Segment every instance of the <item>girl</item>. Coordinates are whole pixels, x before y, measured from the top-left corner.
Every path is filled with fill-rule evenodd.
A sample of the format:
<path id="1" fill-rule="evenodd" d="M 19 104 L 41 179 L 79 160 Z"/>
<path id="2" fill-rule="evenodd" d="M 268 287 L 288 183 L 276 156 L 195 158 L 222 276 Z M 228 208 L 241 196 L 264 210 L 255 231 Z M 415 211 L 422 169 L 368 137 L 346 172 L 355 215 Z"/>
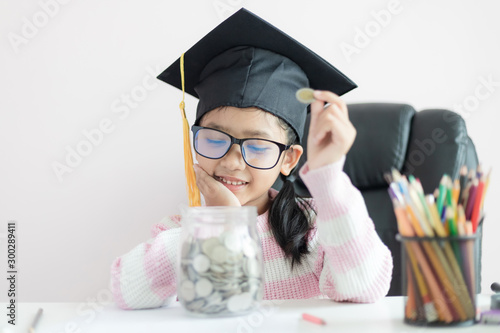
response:
<path id="1" fill-rule="evenodd" d="M 196 121 L 192 129 L 197 162 L 194 167 L 196 183 L 208 206 L 256 205 L 258 212 L 257 227 L 263 251 L 265 280 L 264 299 L 329 298 L 336 301 L 373 302 L 385 295 L 389 288 L 392 270 L 392 260 L 390 252 L 377 235 L 361 195 L 343 171 L 345 157 L 355 139 L 356 131 L 349 120 L 346 104 L 333 90 L 342 93 L 356 86 L 332 66 L 311 51 L 243 8 L 212 31 L 186 53 L 187 92 L 199 98 Z M 176 262 L 181 223 L 180 216 L 172 216 L 153 226 L 150 239 L 114 261 L 111 268 L 111 287 L 116 304 L 123 309 L 152 308 L 170 304 L 176 297 Z M 311 118 L 307 143 L 307 162 L 299 169 L 299 174 L 311 195 L 311 199 L 296 198 L 292 182 L 288 180 L 304 151 L 301 143 L 307 109 L 295 99 L 294 93 L 303 86 L 332 88 L 314 90 L 314 100 L 310 105 Z M 178 87 L 179 60 L 158 77 L 162 80 Z M 271 187 L 279 175 L 285 180 L 279 193 Z M 272 43 L 262 41 L 263 36 L 274 36 Z M 261 31 L 259 38 L 255 37 L 255 31 Z"/>

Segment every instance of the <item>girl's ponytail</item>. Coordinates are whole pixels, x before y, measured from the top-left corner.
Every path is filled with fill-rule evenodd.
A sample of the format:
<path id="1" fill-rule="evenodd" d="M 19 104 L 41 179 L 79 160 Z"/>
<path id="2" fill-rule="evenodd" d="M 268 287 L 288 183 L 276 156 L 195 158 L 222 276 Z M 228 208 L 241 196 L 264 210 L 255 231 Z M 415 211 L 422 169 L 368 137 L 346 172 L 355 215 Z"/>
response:
<path id="1" fill-rule="evenodd" d="M 303 256 L 309 253 L 307 241 L 311 228 L 310 213 L 312 208 L 308 201 L 296 195 L 293 183 L 282 174 L 279 175 L 283 181 L 283 186 L 272 202 L 269 211 L 269 221 L 271 232 L 279 245 L 285 253 L 286 258 L 291 258 L 291 267 L 293 268 L 295 263 L 301 264 L 301 260 Z M 301 206 L 306 209 L 301 209 Z"/>

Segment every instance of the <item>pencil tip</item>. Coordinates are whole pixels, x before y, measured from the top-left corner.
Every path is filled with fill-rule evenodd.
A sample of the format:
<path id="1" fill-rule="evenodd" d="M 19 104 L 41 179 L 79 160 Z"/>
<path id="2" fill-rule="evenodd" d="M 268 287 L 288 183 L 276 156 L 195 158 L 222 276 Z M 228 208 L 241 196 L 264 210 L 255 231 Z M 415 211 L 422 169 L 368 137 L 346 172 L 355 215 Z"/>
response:
<path id="1" fill-rule="evenodd" d="M 391 174 L 392 173 L 387 172 L 383 174 L 384 178 L 388 184 L 391 184 L 393 181 L 394 180 Z"/>

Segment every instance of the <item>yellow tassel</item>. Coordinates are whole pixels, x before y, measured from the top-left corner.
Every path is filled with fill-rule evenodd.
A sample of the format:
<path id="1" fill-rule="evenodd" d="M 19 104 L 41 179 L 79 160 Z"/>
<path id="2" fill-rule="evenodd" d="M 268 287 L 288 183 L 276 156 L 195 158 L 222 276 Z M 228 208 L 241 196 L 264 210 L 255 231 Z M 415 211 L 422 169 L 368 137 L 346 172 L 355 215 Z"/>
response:
<path id="1" fill-rule="evenodd" d="M 185 104 L 184 99 L 185 95 L 184 72 L 184 52 L 180 59 L 180 67 L 181 75 L 182 91 L 183 95 L 182 97 L 182 101 L 179 106 L 181 111 L 183 126 L 183 141 L 184 147 L 185 169 L 185 173 L 187 182 L 186 186 L 188 197 L 190 207 L 197 206 L 201 206 L 200 193 L 198 188 L 196 184 L 196 178 L 193 167 L 193 160 L 191 147 L 189 126 L 185 111 Z"/>

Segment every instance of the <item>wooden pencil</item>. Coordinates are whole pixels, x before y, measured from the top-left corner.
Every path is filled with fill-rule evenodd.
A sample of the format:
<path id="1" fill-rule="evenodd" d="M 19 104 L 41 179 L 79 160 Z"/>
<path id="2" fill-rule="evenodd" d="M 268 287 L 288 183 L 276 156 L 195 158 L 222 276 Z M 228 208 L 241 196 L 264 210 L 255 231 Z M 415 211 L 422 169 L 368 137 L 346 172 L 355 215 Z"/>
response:
<path id="1" fill-rule="evenodd" d="M 473 207 L 474 207 L 474 203 L 477 193 L 478 182 L 477 179 L 475 179 L 469 190 L 469 195 L 467 200 L 467 204 L 464 206 L 467 220 L 471 220 Z"/>
<path id="2" fill-rule="evenodd" d="M 438 196 L 436 200 L 437 208 L 440 215 L 442 214 L 443 205 L 445 201 L 446 193 L 446 188 L 447 176 L 445 173 L 441 179 L 439 186 L 439 192 Z"/>
<path id="3" fill-rule="evenodd" d="M 416 313 L 416 320 L 420 322 L 423 322 L 427 320 L 426 317 L 425 313 L 424 302 L 418 290 L 417 285 L 416 279 L 413 273 L 410 277 L 411 277 L 414 288 L 415 293 Z"/>
<path id="4" fill-rule="evenodd" d="M 458 203 L 462 203 L 463 205 L 463 197 L 464 191 L 466 186 L 468 169 L 466 165 L 464 165 L 460 170 L 459 184 L 460 188 L 459 195 Z"/>
<path id="5" fill-rule="evenodd" d="M 410 263 L 407 261 L 406 269 L 407 283 L 407 298 L 405 308 L 405 314 L 406 318 L 407 318 L 414 321 L 417 319 L 416 292 L 412 275 L 410 267 Z"/>
<path id="6" fill-rule="evenodd" d="M 462 202 L 461 202 L 464 206 L 465 209 L 468 200 L 470 189 L 473 183 L 475 175 L 475 171 L 473 170 L 469 170 L 469 173 L 467 177 L 466 185 L 463 192 Z"/>
<path id="7" fill-rule="evenodd" d="M 476 192 L 477 192 L 476 197 L 473 203 L 472 213 L 471 216 L 471 220 L 473 228 L 473 232 L 476 232 L 478 225 L 481 207 L 481 203 L 483 199 L 485 184 L 485 178 L 484 176 L 479 180 L 478 184 Z"/>
<path id="8" fill-rule="evenodd" d="M 482 176 L 483 172 L 481 163 L 479 163 L 476 171 L 476 178 L 478 179 L 482 178 Z"/>
<path id="9" fill-rule="evenodd" d="M 445 230 L 443 225 L 442 225 L 436 205 L 434 201 L 434 197 L 431 195 L 426 196 L 428 207 L 432 217 L 432 224 L 434 229 L 436 233 L 439 237 L 446 237 L 447 235 L 446 230 Z"/>
<path id="10" fill-rule="evenodd" d="M 453 202 L 453 206 L 455 206 L 458 204 L 460 192 L 460 183 L 459 179 L 455 179 L 455 180 L 453 183 L 452 196 Z"/>

